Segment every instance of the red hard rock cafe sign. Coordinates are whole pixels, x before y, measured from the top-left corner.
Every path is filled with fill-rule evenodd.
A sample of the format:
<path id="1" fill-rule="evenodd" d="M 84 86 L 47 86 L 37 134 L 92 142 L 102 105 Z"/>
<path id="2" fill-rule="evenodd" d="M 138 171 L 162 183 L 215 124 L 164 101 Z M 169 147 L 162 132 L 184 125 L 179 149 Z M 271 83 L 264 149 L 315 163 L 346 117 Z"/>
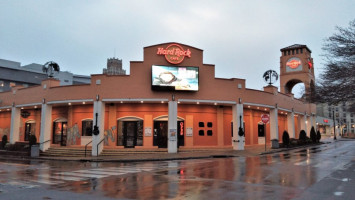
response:
<path id="1" fill-rule="evenodd" d="M 287 62 L 286 65 L 293 69 L 297 68 L 300 64 L 301 66 L 301 61 L 299 60 L 294 59 L 292 60 Z"/>
<path id="2" fill-rule="evenodd" d="M 182 62 L 186 56 L 190 58 L 191 56 L 191 52 L 189 49 L 185 50 L 179 45 L 177 44 L 170 44 L 166 49 L 159 47 L 157 50 L 157 55 L 165 55 L 166 60 L 170 63 L 173 64 L 178 64 Z"/>

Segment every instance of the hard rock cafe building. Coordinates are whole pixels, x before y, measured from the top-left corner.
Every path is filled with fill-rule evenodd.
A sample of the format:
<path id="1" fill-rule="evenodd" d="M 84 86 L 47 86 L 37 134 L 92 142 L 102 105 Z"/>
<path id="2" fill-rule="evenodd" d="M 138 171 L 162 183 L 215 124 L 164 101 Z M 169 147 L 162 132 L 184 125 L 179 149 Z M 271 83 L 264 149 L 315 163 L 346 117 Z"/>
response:
<path id="1" fill-rule="evenodd" d="M 310 127 L 315 126 L 315 105 L 306 103 L 293 97 L 292 87 L 302 81 L 307 88 L 314 84 L 314 72 L 310 49 L 305 45 L 294 45 L 281 49 L 280 66 L 280 93 L 275 86 L 266 86 L 262 91 L 246 88 L 246 80 L 234 78 L 230 79 L 215 78 L 215 65 L 203 64 L 203 50 L 187 45 L 175 43 L 166 43 L 144 47 L 144 61 L 130 61 L 130 75 L 107 75 L 101 74 L 91 75 L 91 84 L 59 86 L 59 80 L 47 79 L 37 86 L 27 88 L 13 87 L 12 91 L 0 93 L 0 136 L 7 134 L 11 143 L 28 141 L 30 133 L 36 135 L 41 150 L 45 151 L 52 147 L 83 147 L 88 144 L 92 149 L 92 155 L 96 156 L 106 149 L 122 149 L 126 148 L 147 149 L 165 149 L 170 153 L 178 153 L 179 149 L 220 148 L 243 150 L 246 145 L 255 145 L 269 143 L 273 139 L 281 140 L 283 131 L 287 130 L 291 138 L 297 138 L 301 129 L 305 130 L 309 136 Z M 269 115 L 269 122 L 263 123 L 260 116 Z"/>

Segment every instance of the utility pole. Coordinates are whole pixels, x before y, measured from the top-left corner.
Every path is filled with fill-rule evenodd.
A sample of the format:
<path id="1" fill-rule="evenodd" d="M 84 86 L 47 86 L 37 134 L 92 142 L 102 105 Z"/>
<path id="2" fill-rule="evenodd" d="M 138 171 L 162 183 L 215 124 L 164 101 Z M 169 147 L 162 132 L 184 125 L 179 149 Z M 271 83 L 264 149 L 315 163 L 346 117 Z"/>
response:
<path id="1" fill-rule="evenodd" d="M 334 133 L 334 140 L 336 140 L 336 133 L 335 120 L 334 107 L 333 105 L 333 119 Z"/>

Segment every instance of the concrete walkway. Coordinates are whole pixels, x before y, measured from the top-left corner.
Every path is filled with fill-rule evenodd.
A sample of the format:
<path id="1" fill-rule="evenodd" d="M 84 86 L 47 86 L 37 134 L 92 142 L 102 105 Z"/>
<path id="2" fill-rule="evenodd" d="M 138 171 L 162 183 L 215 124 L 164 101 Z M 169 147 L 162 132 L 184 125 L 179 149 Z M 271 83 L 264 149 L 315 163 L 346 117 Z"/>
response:
<path id="1" fill-rule="evenodd" d="M 246 146 L 245 150 L 239 151 L 235 150 L 217 149 L 207 150 L 209 149 L 200 149 L 192 150 L 187 152 L 171 153 L 163 152 L 141 153 L 134 153 L 124 154 L 116 156 L 104 156 L 94 157 L 90 156 L 84 157 L 46 157 L 42 156 L 34 158 L 27 157 L 23 157 L 20 159 L 42 160 L 65 161 L 95 162 L 128 162 L 151 161 L 173 160 L 196 159 L 207 158 L 230 157 L 245 157 L 256 156 L 275 153 L 285 151 L 302 148 L 334 142 L 332 137 L 322 138 L 322 139 L 320 144 L 313 144 L 309 145 L 290 148 L 286 148 L 272 149 L 268 145 L 265 152 L 265 145 L 258 145 Z M 7 156 L 1 155 L 2 159 L 9 159 L 17 157 L 15 156 Z M 339 141 L 340 137 L 337 141 Z M 19 159 L 19 157 L 16 158 Z"/>

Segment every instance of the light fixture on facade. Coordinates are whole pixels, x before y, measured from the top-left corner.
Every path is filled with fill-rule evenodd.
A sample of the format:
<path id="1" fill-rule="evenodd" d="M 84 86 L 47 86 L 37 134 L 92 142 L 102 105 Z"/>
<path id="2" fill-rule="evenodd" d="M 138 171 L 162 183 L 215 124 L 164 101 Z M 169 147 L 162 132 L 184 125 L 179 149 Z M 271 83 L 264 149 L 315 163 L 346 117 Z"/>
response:
<path id="1" fill-rule="evenodd" d="M 267 111 L 266 107 L 264 110 Z"/>
<path id="2" fill-rule="evenodd" d="M 86 104 L 86 102 L 82 102 L 82 104 Z"/>
<path id="3" fill-rule="evenodd" d="M 24 109 L 24 107 L 21 107 L 21 109 Z"/>
<path id="4" fill-rule="evenodd" d="M 283 112 L 280 113 L 283 114 Z"/>
<path id="5" fill-rule="evenodd" d="M 120 103 L 123 103 L 123 101 L 120 101 Z"/>
<path id="6" fill-rule="evenodd" d="M 37 107 L 38 106 L 34 106 L 35 110 Z"/>
<path id="7" fill-rule="evenodd" d="M 287 115 L 287 112 L 284 113 Z"/>
<path id="8" fill-rule="evenodd" d="M 199 102 L 196 103 L 199 104 Z"/>
<path id="9" fill-rule="evenodd" d="M 259 107 L 256 108 L 259 109 Z"/>
<path id="10" fill-rule="evenodd" d="M 217 105 L 216 101 L 214 104 L 215 105 Z"/>
<path id="11" fill-rule="evenodd" d="M 69 107 L 71 104 L 72 103 L 68 103 Z"/>
<path id="12" fill-rule="evenodd" d="M 0 112 L 2 111 L 1 109 Z"/>
<path id="13" fill-rule="evenodd" d="M 161 103 L 164 103 L 164 101 L 161 101 Z"/>
<path id="14" fill-rule="evenodd" d="M 178 103 L 179 104 L 180 104 L 179 100 Z"/>
<path id="15" fill-rule="evenodd" d="M 144 101 L 141 101 L 142 104 Z"/>
<path id="16" fill-rule="evenodd" d="M 7 111 L 10 111 L 10 109 L 7 109 Z"/>
<path id="17" fill-rule="evenodd" d="M 250 106 L 247 107 L 250 108 Z"/>

